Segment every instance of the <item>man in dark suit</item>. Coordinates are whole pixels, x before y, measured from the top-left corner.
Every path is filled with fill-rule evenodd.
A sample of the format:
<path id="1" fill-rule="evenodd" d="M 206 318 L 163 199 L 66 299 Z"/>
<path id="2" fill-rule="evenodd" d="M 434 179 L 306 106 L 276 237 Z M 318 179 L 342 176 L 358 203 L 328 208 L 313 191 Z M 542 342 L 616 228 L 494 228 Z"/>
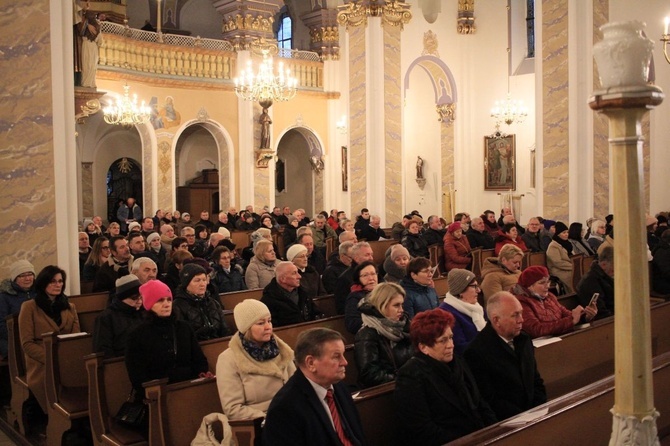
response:
<path id="1" fill-rule="evenodd" d="M 522 308 L 518 300 L 508 292 L 502 291 L 495 294 L 488 300 L 486 308 L 489 321 L 473 340 L 465 351 L 464 356 L 476 380 L 482 396 L 489 404 L 499 420 L 504 420 L 546 402 L 546 392 L 543 381 L 538 372 L 534 354 L 532 340 L 529 335 L 521 331 L 523 321 Z"/>
<path id="2" fill-rule="evenodd" d="M 298 337 L 294 357 L 299 368 L 272 400 L 268 410 L 263 431 L 263 444 L 277 446 L 309 446 L 313 445 L 328 446 L 361 446 L 366 444 L 360 418 L 347 387 L 342 381 L 345 377 L 347 361 L 344 357 L 345 347 L 341 334 L 333 330 L 325 328 L 316 328 L 302 332 Z"/>

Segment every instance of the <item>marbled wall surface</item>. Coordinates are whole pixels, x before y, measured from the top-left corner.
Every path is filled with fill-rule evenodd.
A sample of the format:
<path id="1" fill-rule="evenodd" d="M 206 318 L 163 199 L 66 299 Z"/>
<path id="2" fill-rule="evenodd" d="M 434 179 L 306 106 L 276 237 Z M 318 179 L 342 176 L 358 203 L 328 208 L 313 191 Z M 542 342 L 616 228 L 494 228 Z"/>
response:
<path id="1" fill-rule="evenodd" d="M 171 151 L 171 138 L 159 137 L 157 147 L 158 177 L 156 183 L 157 184 L 158 200 L 157 207 L 161 209 L 172 210 L 175 198 L 174 196 L 176 189 L 173 184 L 173 169 Z"/>
<path id="2" fill-rule="evenodd" d="M 0 10 L 0 74 L 4 82 L 0 83 L 0 187 L 0 236 L 4 242 L 0 246 L 0 278 L 8 277 L 9 266 L 18 259 L 27 259 L 33 263 L 37 271 L 49 264 L 56 263 L 57 259 L 55 213 L 54 156 L 52 120 L 52 98 L 49 5 L 49 0 L 19 0 L 1 3 Z"/>
<path id="3" fill-rule="evenodd" d="M 609 151 L 608 134 L 609 130 L 607 117 L 603 114 L 594 112 L 593 131 L 593 155 L 594 159 L 593 166 L 594 196 L 594 202 L 593 215 L 601 219 L 610 213 L 609 198 Z M 593 10 L 594 32 L 593 39 L 594 43 L 602 40 L 602 33 L 598 28 L 609 21 L 609 0 L 593 0 Z M 593 63 L 593 90 L 601 89 L 598 72 L 597 64 Z"/>
<path id="4" fill-rule="evenodd" d="M 254 208 L 257 212 L 263 208 L 263 206 L 270 204 L 270 199 L 269 168 L 256 168 L 254 170 Z M 260 147 L 261 124 L 258 122 L 262 109 L 258 106 L 254 106 L 254 147 L 256 148 Z M 273 134 L 273 138 L 270 143 L 270 147 L 276 147 L 275 135 Z M 241 188 L 247 187 L 244 179 L 241 179 L 240 184 Z M 240 209 L 248 204 L 240 203 Z M 271 135 L 274 131 L 273 126 L 271 126 Z"/>
<path id="5" fill-rule="evenodd" d="M 153 208 L 157 205 L 153 201 L 153 186 L 154 182 L 153 173 L 153 155 L 156 148 L 152 145 L 150 136 L 149 135 L 150 130 L 149 129 L 150 124 L 136 126 L 142 142 L 142 149 L 143 195 L 143 212 L 145 216 L 150 216 L 154 215 L 156 209 Z"/>
<path id="6" fill-rule="evenodd" d="M 330 211 L 324 207 L 324 176 L 323 171 L 317 173 L 314 171 L 312 171 L 313 180 L 314 202 L 314 215 L 323 210 Z M 314 216 L 309 216 L 312 218 Z"/>
<path id="7" fill-rule="evenodd" d="M 447 203 L 449 203 L 450 208 L 456 204 L 449 201 L 444 200 L 444 194 L 449 194 L 450 188 L 455 186 L 454 175 L 454 123 L 441 122 L 440 126 L 441 166 L 441 175 L 442 179 L 441 186 L 441 194 L 443 206 Z M 453 210 L 454 215 L 457 211 L 450 209 L 442 209 L 442 214 L 450 222 Z"/>
<path id="8" fill-rule="evenodd" d="M 93 162 L 81 162 L 81 183 L 82 209 L 83 217 L 88 218 L 94 216 L 93 198 Z"/>
<path id="9" fill-rule="evenodd" d="M 367 206 L 367 189 L 366 180 L 367 176 L 366 151 L 366 87 L 366 71 L 365 28 L 360 26 L 349 28 L 349 87 L 350 106 L 349 115 L 350 140 L 349 155 L 349 179 L 350 207 L 352 214 Z"/>
<path id="10" fill-rule="evenodd" d="M 568 115 L 569 109 L 568 58 L 568 0 L 543 0 L 541 23 L 542 29 L 542 73 L 543 85 L 542 89 L 543 115 L 542 121 L 544 185 L 544 208 L 542 214 L 545 218 L 568 221 L 569 185 L 568 181 L 569 159 L 569 134 Z"/>
<path id="11" fill-rule="evenodd" d="M 385 220 L 389 228 L 393 222 L 401 221 L 403 213 L 402 208 L 402 144 L 401 139 L 402 101 L 401 94 L 400 43 L 401 31 L 400 27 L 384 26 L 384 93 L 385 157 L 385 181 L 386 197 L 385 201 L 386 209 Z"/>
<path id="12" fill-rule="evenodd" d="M 651 158 L 650 153 L 650 140 L 651 136 L 650 129 L 650 113 L 647 113 L 642 120 L 642 129 L 643 145 L 642 155 L 643 157 L 642 161 L 643 175 L 643 189 L 644 209 L 647 214 L 655 214 L 662 210 L 661 209 L 655 210 L 650 209 L 650 162 Z"/>

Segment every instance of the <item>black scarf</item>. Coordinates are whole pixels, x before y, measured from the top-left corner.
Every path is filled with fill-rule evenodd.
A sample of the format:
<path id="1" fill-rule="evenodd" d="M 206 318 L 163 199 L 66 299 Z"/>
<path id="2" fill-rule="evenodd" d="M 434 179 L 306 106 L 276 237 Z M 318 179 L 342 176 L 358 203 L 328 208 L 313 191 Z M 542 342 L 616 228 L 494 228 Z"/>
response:
<path id="1" fill-rule="evenodd" d="M 255 360 L 260 362 L 269 360 L 275 358 L 280 354 L 279 347 L 274 336 L 267 342 L 260 346 L 253 342 L 246 339 L 243 334 L 238 332 L 243 347 L 248 354 Z"/>
<path id="2" fill-rule="evenodd" d="M 552 237 L 552 241 L 553 240 L 560 244 L 568 253 L 568 255 L 572 255 L 573 246 L 569 240 L 564 240 L 560 238 L 558 234 L 556 234 Z"/>
<path id="3" fill-rule="evenodd" d="M 60 327 L 62 320 L 61 312 L 64 310 L 69 309 L 69 302 L 67 298 L 64 294 L 60 294 L 52 302 L 46 294 L 42 292 L 38 292 L 35 298 L 37 306 Z"/>

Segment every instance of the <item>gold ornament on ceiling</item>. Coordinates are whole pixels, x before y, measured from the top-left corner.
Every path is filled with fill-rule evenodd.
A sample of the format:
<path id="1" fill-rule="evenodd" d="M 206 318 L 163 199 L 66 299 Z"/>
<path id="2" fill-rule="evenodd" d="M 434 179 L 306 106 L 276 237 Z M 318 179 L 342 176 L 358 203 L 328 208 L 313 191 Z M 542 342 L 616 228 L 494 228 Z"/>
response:
<path id="1" fill-rule="evenodd" d="M 424 33 L 423 42 L 424 49 L 423 50 L 422 55 L 431 55 L 439 58 L 438 47 L 438 43 L 437 35 L 430 30 Z"/>

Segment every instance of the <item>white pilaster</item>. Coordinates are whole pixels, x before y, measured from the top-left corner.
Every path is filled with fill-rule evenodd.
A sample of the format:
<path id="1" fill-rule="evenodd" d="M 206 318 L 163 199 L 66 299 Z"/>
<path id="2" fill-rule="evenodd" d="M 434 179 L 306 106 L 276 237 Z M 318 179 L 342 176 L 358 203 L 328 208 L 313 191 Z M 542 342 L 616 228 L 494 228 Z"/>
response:
<path id="1" fill-rule="evenodd" d="M 254 141 L 253 102 L 238 99 L 238 110 L 239 156 L 240 190 L 239 195 L 240 199 L 240 203 L 234 204 L 234 195 L 231 195 L 231 206 L 237 206 L 238 209 L 254 202 L 254 170 L 255 166 Z M 238 59 L 237 64 L 238 70 L 246 66 L 247 62 L 251 57 L 250 51 L 238 51 L 237 55 Z"/>

